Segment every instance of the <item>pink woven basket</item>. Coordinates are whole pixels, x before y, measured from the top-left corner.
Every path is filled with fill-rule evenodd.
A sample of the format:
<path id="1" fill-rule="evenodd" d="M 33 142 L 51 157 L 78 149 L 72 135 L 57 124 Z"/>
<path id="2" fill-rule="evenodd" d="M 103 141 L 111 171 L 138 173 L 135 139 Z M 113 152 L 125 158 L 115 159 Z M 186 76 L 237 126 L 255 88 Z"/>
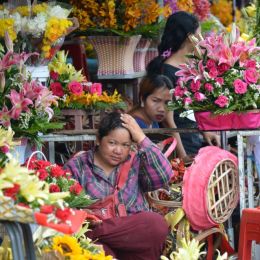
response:
<path id="1" fill-rule="evenodd" d="M 237 168 L 237 157 L 227 151 L 214 146 L 208 146 L 200 149 L 198 154 L 195 158 L 193 163 L 186 171 L 184 175 L 183 188 L 183 208 L 194 230 L 203 230 L 211 228 L 220 223 L 224 222 L 229 218 L 237 204 L 239 196 L 238 171 Z"/>
<path id="2" fill-rule="evenodd" d="M 211 112 L 197 112 L 193 113 L 195 114 L 196 121 L 200 130 L 220 130 L 243 129 L 255 129 L 260 128 L 260 110 L 253 110 L 245 113 L 238 113 L 234 112 L 229 114 L 223 115 L 214 115 L 213 116 Z"/>

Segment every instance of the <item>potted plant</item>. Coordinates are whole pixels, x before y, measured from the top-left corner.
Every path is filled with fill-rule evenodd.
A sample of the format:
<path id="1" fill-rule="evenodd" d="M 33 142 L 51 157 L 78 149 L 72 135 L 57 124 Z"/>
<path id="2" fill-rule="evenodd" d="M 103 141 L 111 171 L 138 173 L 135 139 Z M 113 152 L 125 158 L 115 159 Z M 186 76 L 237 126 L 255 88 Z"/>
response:
<path id="1" fill-rule="evenodd" d="M 260 115 L 259 111 L 260 105 L 260 80 L 259 71 L 260 65 L 257 59 L 259 54 L 260 48 L 255 45 L 255 38 L 247 42 L 240 38 L 237 28 L 234 26 L 231 33 L 214 34 L 199 42 L 193 38 L 193 41 L 198 45 L 197 52 L 201 54 L 191 55 L 187 64 L 183 64 L 180 70 L 175 74 L 180 77 L 177 85 L 173 92 L 173 100 L 169 105 L 169 109 L 178 109 L 183 111 L 190 110 L 194 110 L 196 120 L 200 129 L 205 130 L 238 129 L 260 128 Z"/>
<path id="2" fill-rule="evenodd" d="M 161 14 L 166 16 L 170 13 L 168 6 L 162 7 L 154 0 L 129 1 L 119 0 L 107 2 L 105 1 L 97 1 L 89 3 L 88 1 L 71 1 L 73 5 L 73 15 L 78 18 L 80 26 L 76 35 L 87 35 L 89 40 L 94 47 L 97 53 L 99 66 L 98 69 L 98 76 L 104 75 L 123 74 L 131 74 L 135 72 L 134 65 L 134 53 L 137 45 L 140 40 L 141 36 L 148 38 L 158 37 L 160 29 L 163 27 L 164 21 L 159 22 L 158 19 Z M 142 55 L 136 55 L 137 59 Z M 143 47 L 147 48 L 146 43 Z M 141 58 L 144 60 L 145 55 Z"/>

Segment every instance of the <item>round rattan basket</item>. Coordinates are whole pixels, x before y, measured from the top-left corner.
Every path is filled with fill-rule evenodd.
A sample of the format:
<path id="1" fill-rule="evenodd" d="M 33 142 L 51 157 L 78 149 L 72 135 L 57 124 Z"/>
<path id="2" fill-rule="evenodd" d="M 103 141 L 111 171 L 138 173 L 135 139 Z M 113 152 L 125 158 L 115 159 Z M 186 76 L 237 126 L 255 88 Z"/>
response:
<path id="1" fill-rule="evenodd" d="M 237 171 L 237 168 L 234 162 L 230 160 L 221 160 L 215 167 L 209 179 L 207 191 L 208 194 L 207 199 L 207 203 L 208 213 L 211 219 L 217 223 L 223 223 L 229 218 L 233 211 L 236 205 L 239 191 L 239 183 Z"/>
<path id="2" fill-rule="evenodd" d="M 191 225 L 194 230 L 203 230 L 211 228 L 226 221 L 230 216 L 238 203 L 239 195 L 238 169 L 237 162 L 237 157 L 229 152 L 220 148 L 212 146 L 206 146 L 208 147 L 201 148 L 192 165 L 186 169 L 184 176 L 182 189 L 183 193 L 183 208 Z"/>

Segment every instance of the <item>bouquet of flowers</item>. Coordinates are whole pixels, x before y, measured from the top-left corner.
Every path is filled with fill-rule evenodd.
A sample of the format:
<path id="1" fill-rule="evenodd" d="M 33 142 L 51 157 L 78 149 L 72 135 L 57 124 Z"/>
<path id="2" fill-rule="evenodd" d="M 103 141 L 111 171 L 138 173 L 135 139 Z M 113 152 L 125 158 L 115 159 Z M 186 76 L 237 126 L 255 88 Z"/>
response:
<path id="1" fill-rule="evenodd" d="M 67 171 L 63 170 L 62 166 L 57 165 L 45 160 L 38 160 L 34 157 L 27 161 L 27 165 L 29 169 L 33 170 L 40 180 L 48 183 L 49 187 L 49 192 L 52 193 L 60 193 L 58 192 L 64 193 L 64 192 L 68 194 L 64 200 L 70 208 L 83 208 L 88 206 L 94 202 L 85 192 L 81 185 L 75 179 L 71 178 L 71 173 Z"/>
<path id="2" fill-rule="evenodd" d="M 120 94 L 116 91 L 111 95 L 106 94 L 108 93 L 102 91 L 102 85 L 99 83 L 92 83 L 87 81 L 82 74 L 81 71 L 77 71 L 72 64 L 66 64 L 67 54 L 63 51 L 59 51 L 57 54 L 49 64 L 50 77 L 48 85 L 53 94 L 59 97 L 59 108 L 84 109 L 92 110 L 111 109 L 117 108 L 120 109 L 125 108 L 125 104 L 122 100 Z"/>
<path id="3" fill-rule="evenodd" d="M 3 38 L 6 30 L 14 43 L 15 51 L 20 52 L 24 51 L 29 52 L 34 51 L 40 53 L 40 57 L 34 57 L 30 60 L 31 64 L 35 65 L 35 63 L 40 64 L 46 64 L 60 48 L 63 43 L 65 36 L 78 27 L 77 20 L 68 18 L 70 10 L 52 2 L 50 3 L 45 3 L 20 6 L 17 7 L 5 5 L 0 8 L 0 38 Z"/>
<path id="4" fill-rule="evenodd" d="M 167 17 L 171 12 L 168 4 L 163 7 L 156 1 L 152 0 L 126 1 L 127 0 L 97 1 L 87 0 L 79 1 L 73 0 L 69 2 L 73 5 L 73 15 L 78 18 L 80 26 L 80 31 L 84 32 L 88 35 L 119 35 L 123 36 L 138 35 L 140 34 L 148 38 L 158 37 L 158 31 L 162 28 L 164 21 L 159 22 L 158 19 L 161 16 Z"/>
<path id="5" fill-rule="evenodd" d="M 89 259 L 112 260 L 113 256 L 105 255 L 105 253 L 102 246 L 94 243 L 91 239 L 86 236 L 86 234 L 89 230 L 88 222 L 85 222 L 82 226 L 78 232 L 70 236 L 68 235 L 64 235 L 54 230 L 51 230 L 48 228 L 39 227 L 35 232 L 33 236 L 34 243 L 40 255 L 40 257 L 44 259 L 48 257 L 52 259 L 54 258 L 57 259 Z"/>
<path id="6" fill-rule="evenodd" d="M 39 141 L 38 134 L 40 132 L 45 133 L 49 130 L 63 127 L 63 124 L 56 122 L 50 122 L 54 115 L 53 106 L 58 105 L 57 101 L 58 97 L 53 95 L 49 89 L 37 81 L 30 79 L 30 75 L 26 74 L 24 63 L 32 54 L 22 53 L 18 54 L 12 51 L 12 45 L 9 41 L 8 45 L 8 52 L 4 53 L 2 48 L 0 45 L 0 61 L 1 65 L 0 74 L 0 125 L 6 128 L 11 126 L 15 133 L 15 137 L 28 137 L 35 141 Z"/>
<path id="7" fill-rule="evenodd" d="M 198 44 L 197 55 L 190 56 L 187 64 L 181 65 L 181 69 L 176 74 L 179 78 L 177 86 L 173 91 L 173 101 L 169 103 L 169 108 L 172 109 L 202 111 L 209 111 L 215 114 L 227 114 L 233 112 L 240 112 L 260 108 L 260 78 L 259 74 L 260 70 L 260 65 L 257 59 L 260 48 L 255 46 L 255 38 L 248 42 L 240 40 L 238 31 L 234 26 L 230 34 L 214 34 L 199 42 L 193 36 L 193 41 Z"/>

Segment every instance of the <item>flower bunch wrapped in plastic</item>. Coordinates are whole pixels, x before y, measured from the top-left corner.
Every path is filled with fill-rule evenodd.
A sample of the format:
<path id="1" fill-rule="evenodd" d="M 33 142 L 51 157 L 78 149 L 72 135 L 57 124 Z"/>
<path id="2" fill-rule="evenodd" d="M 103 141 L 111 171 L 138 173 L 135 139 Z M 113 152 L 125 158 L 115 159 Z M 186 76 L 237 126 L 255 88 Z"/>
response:
<path id="1" fill-rule="evenodd" d="M 28 54 L 24 53 L 17 54 L 12 49 L 12 45 L 7 44 L 8 48 L 7 54 L 0 48 L 0 62 L 1 66 L 0 71 L 0 125 L 7 129 L 7 128 L 11 126 L 15 133 L 15 137 L 28 137 L 37 142 L 39 132 L 45 133 L 49 130 L 63 127 L 62 123 L 50 122 L 54 115 L 53 107 L 58 105 L 57 101 L 58 97 L 53 95 L 51 91 L 47 87 L 43 86 L 40 82 L 30 79 L 30 75 L 27 75 L 24 64 L 28 58 L 35 54 Z"/>
<path id="2" fill-rule="evenodd" d="M 30 52 L 34 51 L 40 53 L 40 56 L 36 59 L 30 59 L 31 64 L 46 64 L 60 48 L 66 35 L 77 27 L 77 23 L 75 19 L 69 19 L 70 10 L 52 2 L 48 4 L 46 3 L 31 5 L 20 6 L 16 7 L 12 6 L 2 7 L 0 11 L 0 38 L 3 38 L 6 30 L 14 43 L 15 49 L 18 52 L 27 51 L 25 52 Z"/>
<path id="3" fill-rule="evenodd" d="M 102 91 L 102 87 L 101 83 L 96 83 L 88 82 L 82 74 L 81 71 L 77 71 L 72 64 L 66 64 L 67 56 L 64 51 L 59 51 L 57 54 L 49 64 L 48 66 L 50 72 L 49 87 L 53 94 L 59 97 L 59 107 L 61 108 L 101 110 L 104 109 L 121 109 L 125 108 L 125 104 L 122 100 L 120 95 L 116 90 L 112 95 L 106 94 L 108 93 Z"/>
<path id="4" fill-rule="evenodd" d="M 194 43 L 198 46 L 197 51 L 199 54 L 189 57 L 189 62 L 181 66 L 181 69 L 175 74 L 180 77 L 177 85 L 173 92 L 173 100 L 169 105 L 170 109 L 202 111 L 210 111 L 215 114 L 226 114 L 235 111 L 240 112 L 260 108 L 260 74 L 260 64 L 256 59 L 259 55 L 260 48 L 255 46 L 255 39 L 247 42 L 240 39 L 238 31 L 234 26 L 230 34 L 214 34 L 199 42 L 193 38 Z"/>
<path id="5" fill-rule="evenodd" d="M 94 202 L 85 192 L 82 186 L 76 180 L 71 177 L 71 173 L 62 169 L 62 167 L 56 164 L 52 164 L 51 162 L 43 160 L 38 160 L 33 157 L 29 162 L 28 168 L 35 171 L 35 173 L 41 181 L 43 181 L 49 184 L 49 193 L 58 193 L 60 192 L 68 194 L 64 200 L 70 208 L 83 208 L 88 206 Z"/>

